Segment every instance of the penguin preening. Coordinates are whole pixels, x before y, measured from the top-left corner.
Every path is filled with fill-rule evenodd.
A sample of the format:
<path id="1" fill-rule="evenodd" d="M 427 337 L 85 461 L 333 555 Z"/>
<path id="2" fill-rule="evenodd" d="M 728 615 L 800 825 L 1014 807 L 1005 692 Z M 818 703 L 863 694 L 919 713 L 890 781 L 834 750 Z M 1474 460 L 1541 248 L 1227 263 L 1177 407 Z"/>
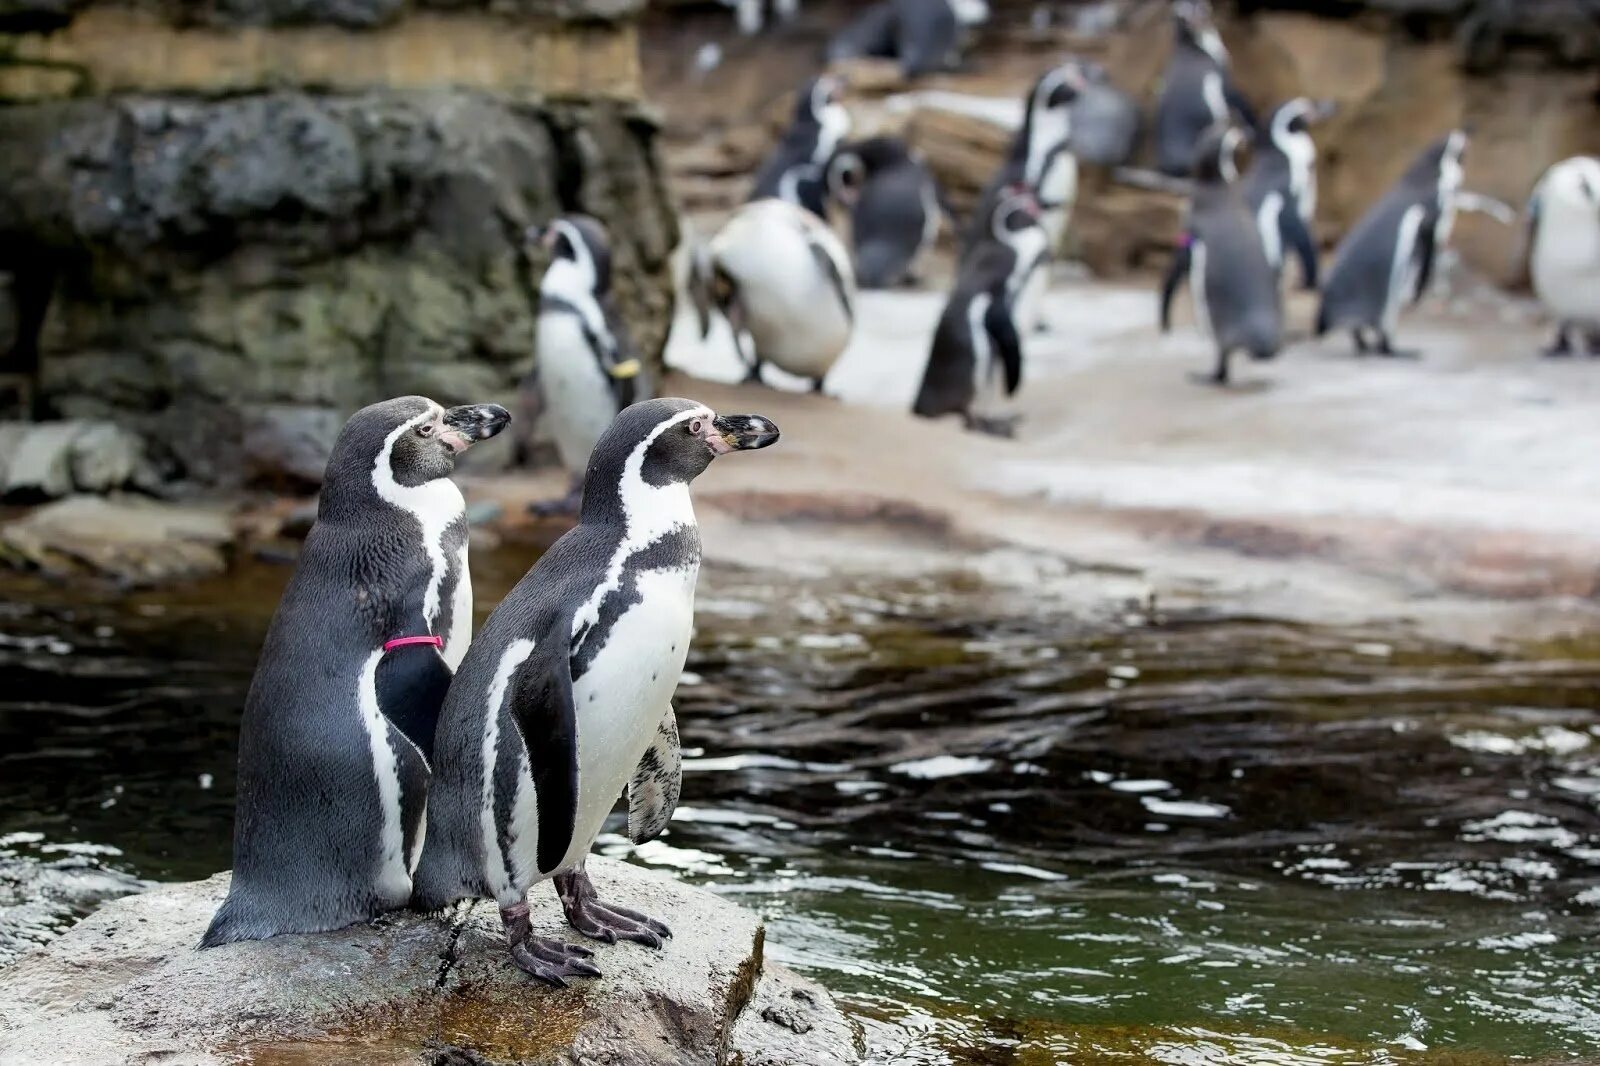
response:
<path id="1" fill-rule="evenodd" d="M 471 640 L 472 603 L 464 500 L 450 477 L 459 452 L 500 432 L 511 416 L 494 404 L 445 408 L 413 395 L 369 406 L 349 419 L 332 448 L 314 523 L 266 636 L 241 721 L 233 874 L 229 892 L 202 939 L 202 947 L 287 933 L 335 930 L 407 904 L 422 843 L 430 761 L 438 714 L 452 677 Z"/>
<path id="2" fill-rule="evenodd" d="M 826 221 L 826 167 L 838 145 L 849 132 L 851 119 L 840 101 L 842 83 L 836 78 L 822 75 L 807 82 L 797 95 L 793 119 L 778 144 L 759 168 L 749 199 L 777 198 L 801 207 Z"/>
<path id="3" fill-rule="evenodd" d="M 933 418 L 960 413 L 967 428 L 1000 436 L 1014 436 L 1017 417 L 1006 412 L 1009 399 L 1021 385 L 1023 355 L 1015 316 L 1017 303 L 1028 281 L 1048 255 L 1048 237 L 1040 223 L 1040 210 L 1030 190 L 1020 185 L 1008 189 L 991 212 L 989 236 L 973 245 L 963 257 L 955 284 L 938 323 L 925 372 L 912 409 L 917 416 Z"/>
<path id="4" fill-rule="evenodd" d="M 1529 268 L 1535 294 L 1556 320 L 1556 334 L 1546 354 L 1560 357 L 1575 350 L 1570 336 L 1575 331 L 1584 339 L 1589 355 L 1600 355 L 1600 158 L 1577 156 L 1550 166 L 1538 183 L 1528 205 Z"/>
<path id="5" fill-rule="evenodd" d="M 566 215 L 528 232 L 529 242 L 542 248 L 552 257 L 541 281 L 535 367 L 520 386 L 525 406 L 546 427 L 573 485 L 566 498 L 533 504 L 536 513 L 576 512 L 584 473 L 592 448 L 622 408 L 651 396 L 652 384 L 635 351 L 626 326 L 611 301 L 611 254 L 605 228 L 587 215 Z"/>
<path id="6" fill-rule="evenodd" d="M 531 935 L 525 893 L 541 880 L 553 879 L 568 920 L 579 933 L 608 942 L 622 939 L 657 947 L 670 930 L 655 919 L 599 900 L 583 863 L 623 787 L 629 796 L 629 836 L 640 844 L 663 831 L 678 800 L 681 759 L 672 701 L 691 639 L 700 543 L 688 485 L 719 454 L 768 446 L 778 439 L 777 426 L 757 415 L 721 416 L 689 399 L 657 399 L 625 409 L 598 443 L 588 467 L 579 522 L 547 551 L 493 612 L 457 673 L 439 722 L 425 854 L 415 876 L 415 906 L 434 910 L 464 898 L 493 898 L 500 907 L 512 958 L 521 969 L 549 984 L 599 973 L 586 949 Z"/>
<path id="7" fill-rule="evenodd" d="M 1005 190 L 1020 183 L 1033 193 L 1041 213 L 1041 223 L 1049 236 L 1051 251 L 1057 250 L 1068 226 L 1077 191 L 1077 162 L 1072 150 L 1072 111 L 1075 100 L 1088 83 L 1081 63 L 1069 60 L 1045 72 L 1034 82 L 1024 101 L 1024 119 L 998 172 L 993 176 L 981 196 L 968 237 L 968 245 L 987 236 L 995 208 Z"/>
<path id="8" fill-rule="evenodd" d="M 898 60 L 904 75 L 911 78 L 958 66 L 964 34 L 972 27 L 983 24 L 990 17 L 987 0 L 881 0 L 872 4 L 830 40 L 826 53 L 829 62 L 862 57 L 894 58 Z"/>
<path id="9" fill-rule="evenodd" d="M 1337 248 L 1325 282 L 1316 327 L 1318 337 L 1333 329 L 1351 329 L 1358 352 L 1395 356 L 1416 355 L 1416 351 L 1400 351 L 1393 348 L 1392 339 L 1400 309 L 1408 302 L 1415 304 L 1425 295 L 1437 257 L 1446 247 L 1455 216 L 1467 134 L 1458 129 L 1439 139 L 1421 153 L 1397 183 L 1348 232 Z"/>
<path id="10" fill-rule="evenodd" d="M 1174 50 L 1166 68 L 1156 110 L 1155 127 L 1157 166 L 1162 172 L 1176 177 L 1189 174 L 1200 140 L 1211 127 L 1229 122 L 1233 111 L 1252 132 L 1259 126 L 1255 113 L 1237 89 L 1229 73 L 1230 58 L 1213 21 L 1210 5 L 1206 0 L 1175 0 L 1172 6 L 1175 32 Z"/>
<path id="11" fill-rule="evenodd" d="M 857 282 L 864 289 L 888 288 L 912 279 L 917 261 L 937 239 L 943 210 L 937 184 L 922 158 L 897 138 L 878 137 L 844 145 L 829 166 L 829 189 L 834 198 L 850 208 L 852 241 Z"/>
<path id="12" fill-rule="evenodd" d="M 1300 259 L 1303 289 L 1314 290 L 1317 286 L 1317 254 L 1313 231 L 1317 194 L 1316 147 L 1309 131 L 1310 124 L 1333 113 L 1333 103 L 1298 97 L 1278 106 L 1257 133 L 1251 166 L 1244 179 L 1244 193 L 1254 216 L 1268 260 L 1279 274 L 1290 250 Z"/>
<path id="13" fill-rule="evenodd" d="M 810 379 L 819 392 L 825 376 L 848 345 L 854 328 L 856 285 L 848 254 L 834 233 L 815 216 L 783 200 L 770 199 L 744 204 L 692 259 L 689 289 L 699 317 L 702 338 L 709 336 L 713 306 L 728 320 L 740 359 L 749 367 L 748 380 L 760 382 L 760 366 L 767 361 L 792 374 Z M 746 351 L 746 333 L 752 350 Z"/>
<path id="14" fill-rule="evenodd" d="M 1188 276 L 1198 324 L 1213 337 L 1217 350 L 1216 368 L 1204 381 L 1220 386 L 1228 384 L 1230 355 L 1242 350 L 1258 360 L 1276 356 L 1282 343 L 1282 313 L 1277 275 L 1263 248 L 1254 217 L 1239 187 L 1235 153 L 1244 135 L 1232 126 L 1215 128 L 1202 139 L 1192 166 L 1194 189 L 1188 211 L 1184 242 L 1175 256 L 1161 291 L 1160 320 L 1163 333 L 1170 329 L 1170 304 L 1177 287 Z"/>

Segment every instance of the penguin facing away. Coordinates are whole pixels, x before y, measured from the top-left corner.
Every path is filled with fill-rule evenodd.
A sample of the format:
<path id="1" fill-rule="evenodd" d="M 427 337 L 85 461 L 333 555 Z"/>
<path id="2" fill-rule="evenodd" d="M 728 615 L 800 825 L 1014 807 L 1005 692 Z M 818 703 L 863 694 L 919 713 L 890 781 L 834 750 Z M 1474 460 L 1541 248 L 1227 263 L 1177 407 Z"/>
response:
<path id="1" fill-rule="evenodd" d="M 876 137 L 842 146 L 829 168 L 830 195 L 851 209 L 851 233 L 858 286 L 871 289 L 888 288 L 911 279 L 917 261 L 937 238 L 943 210 L 937 184 L 922 159 L 897 138 Z"/>
<path id="2" fill-rule="evenodd" d="M 1300 96 L 1277 107 L 1257 134 L 1252 162 L 1244 180 L 1245 196 L 1254 216 L 1269 263 L 1281 274 L 1285 259 L 1291 250 L 1301 262 L 1302 287 L 1309 291 L 1317 288 L 1317 255 L 1313 231 L 1317 195 L 1316 146 L 1309 133 L 1309 125 L 1332 114 L 1334 107 L 1331 101 L 1316 102 Z"/>
<path id="3" fill-rule="evenodd" d="M 911 78 L 959 66 L 964 34 L 971 28 L 982 24 L 990 18 L 987 0 L 881 0 L 871 5 L 830 40 L 825 54 L 828 62 L 864 57 L 891 58 L 898 60 L 905 77 Z"/>
<path id="4" fill-rule="evenodd" d="M 718 309 L 730 324 L 739 358 L 749 367 L 748 381 L 759 382 L 762 363 L 770 362 L 789 373 L 812 380 L 815 391 L 821 391 L 824 378 L 848 345 L 854 328 L 856 285 L 848 254 L 835 234 L 815 216 L 782 200 L 768 199 L 742 205 L 710 241 L 693 255 L 688 288 L 698 314 L 702 338 L 709 335 L 712 308 Z"/>
<path id="5" fill-rule="evenodd" d="M 464 500 L 450 478 L 459 452 L 498 433 L 511 417 L 498 405 L 443 407 L 414 395 L 369 406 L 350 417 L 331 450 L 315 521 L 269 628 L 246 702 L 241 726 L 233 875 L 229 892 L 202 939 L 202 947 L 287 933 L 335 930 L 407 904 L 420 848 L 436 720 L 452 675 L 471 639 L 472 607 Z"/>
<path id="6" fill-rule="evenodd" d="M 1255 113 L 1237 89 L 1229 72 L 1230 58 L 1213 21 L 1210 5 L 1206 0 L 1175 0 L 1172 7 L 1175 33 L 1174 49 L 1165 72 L 1155 117 L 1157 168 L 1170 176 L 1188 175 L 1201 139 L 1214 125 L 1229 122 L 1233 111 L 1252 132 L 1260 126 Z"/>
<path id="7" fill-rule="evenodd" d="M 1039 221 L 1039 207 L 1027 187 L 1013 186 L 992 211 L 989 238 L 974 245 L 963 258 L 955 285 L 938 323 L 923 378 L 913 405 L 913 414 L 930 418 L 960 413 L 966 428 L 999 436 L 1014 436 L 1017 418 L 1006 411 L 1007 402 L 1020 386 L 1022 375 L 1022 350 L 1014 312 L 1022 291 L 1048 254 L 1048 238 Z"/>
<path id="8" fill-rule="evenodd" d="M 1052 252 L 1057 251 L 1068 225 L 1077 190 L 1077 162 L 1072 150 L 1072 106 L 1089 83 L 1081 62 L 1069 60 L 1045 72 L 1035 81 L 1024 101 L 1024 120 L 998 172 L 992 177 L 981 196 L 968 237 L 968 245 L 987 236 L 993 213 L 1004 191 L 1017 183 L 1026 186 L 1036 198 Z"/>
<path id="9" fill-rule="evenodd" d="M 623 407 L 650 397 L 653 386 L 632 343 L 626 326 L 611 300 L 611 254 L 606 230 L 598 221 L 586 215 L 561 215 L 546 226 L 529 229 L 528 240 L 552 256 L 541 282 L 535 365 L 520 387 L 525 409 L 546 426 L 573 484 L 563 499 L 534 503 L 531 508 L 538 513 L 575 513 L 591 448 Z"/>
<path id="10" fill-rule="evenodd" d="M 1162 333 L 1170 329 L 1170 304 L 1178 285 L 1188 277 L 1198 324 L 1213 337 L 1218 352 L 1214 372 L 1199 380 L 1222 387 L 1229 383 L 1229 356 L 1241 350 L 1261 361 L 1276 356 L 1282 344 L 1282 314 L 1277 275 L 1267 258 L 1251 212 L 1239 188 L 1235 153 L 1244 135 L 1234 127 L 1218 127 L 1203 138 L 1192 167 L 1195 185 L 1188 212 L 1185 239 L 1173 261 L 1161 291 L 1160 318 Z"/>
<path id="11" fill-rule="evenodd" d="M 1439 139 L 1421 153 L 1397 183 L 1348 232 L 1337 248 L 1326 279 L 1315 331 L 1318 337 L 1333 329 L 1350 329 L 1359 353 L 1374 351 L 1385 356 L 1415 356 L 1419 352 L 1396 350 L 1391 341 L 1400 310 L 1407 302 L 1415 304 L 1425 295 L 1438 254 L 1446 247 L 1454 218 L 1462 177 L 1462 159 L 1467 142 L 1466 132 L 1458 129 Z"/>
<path id="12" fill-rule="evenodd" d="M 1557 322 L 1554 343 L 1543 353 L 1552 356 L 1569 355 L 1574 349 L 1570 335 L 1575 332 L 1585 339 L 1588 354 L 1600 356 L 1600 158 L 1580 156 L 1558 162 L 1545 171 L 1528 204 L 1529 269 L 1535 293 Z"/>
<path id="13" fill-rule="evenodd" d="M 608 942 L 622 939 L 656 947 L 671 933 L 660 921 L 600 900 L 584 868 L 586 856 L 623 787 L 629 795 L 629 836 L 641 844 L 663 831 L 677 802 L 681 761 L 672 700 L 688 650 L 701 545 L 688 486 L 719 454 L 767 447 L 778 439 L 778 428 L 760 415 L 720 416 L 690 399 L 657 399 L 624 409 L 596 447 L 587 472 L 579 522 L 547 551 L 493 613 L 457 673 L 439 722 L 426 846 L 415 880 L 414 906 L 433 910 L 464 898 L 493 898 L 500 908 L 513 961 L 538 980 L 561 986 L 569 976 L 598 976 L 587 949 L 531 935 L 526 892 L 542 880 L 553 879 L 569 923 L 586 936 Z"/>
<path id="14" fill-rule="evenodd" d="M 797 94 L 793 119 L 779 142 L 760 166 L 748 200 L 776 198 L 801 207 L 826 221 L 826 167 L 838 145 L 849 133 L 850 117 L 840 100 L 843 84 L 835 77 L 821 76 L 808 81 Z"/>

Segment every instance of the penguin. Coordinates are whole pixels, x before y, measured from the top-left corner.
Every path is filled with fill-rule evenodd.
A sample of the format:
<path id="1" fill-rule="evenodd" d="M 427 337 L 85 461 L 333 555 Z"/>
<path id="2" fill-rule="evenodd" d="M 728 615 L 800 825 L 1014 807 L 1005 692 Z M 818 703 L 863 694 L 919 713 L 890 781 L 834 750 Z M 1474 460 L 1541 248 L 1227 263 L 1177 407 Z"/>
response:
<path id="1" fill-rule="evenodd" d="M 1454 219 L 1467 134 L 1457 128 L 1424 150 L 1395 185 L 1361 218 L 1338 245 L 1324 287 L 1315 332 L 1318 337 L 1333 329 L 1351 329 L 1358 353 L 1373 351 L 1386 356 L 1416 356 L 1419 352 L 1395 350 L 1391 341 L 1400 309 L 1408 300 L 1414 304 L 1425 295 L 1437 255 L 1446 247 Z"/>
<path id="2" fill-rule="evenodd" d="M 555 444 L 560 460 L 573 482 L 566 498 L 532 504 L 536 513 L 574 513 L 577 508 L 583 476 L 592 447 L 622 408 L 651 396 L 651 384 L 621 318 L 611 301 L 611 257 L 608 236 L 602 224 L 587 215 L 571 214 L 527 231 L 528 244 L 541 248 L 552 258 L 541 280 L 535 366 L 520 387 L 526 412 L 536 413 Z"/>
<path id="3" fill-rule="evenodd" d="M 766 7 L 765 0 L 722 0 L 723 5 L 734 10 L 740 32 L 746 36 L 754 36 L 762 31 L 766 23 Z M 772 7 L 779 20 L 784 23 L 791 22 L 798 13 L 800 0 L 773 0 Z"/>
<path id="4" fill-rule="evenodd" d="M 759 169 L 748 200 L 777 198 L 804 208 L 820 219 L 827 220 L 825 169 L 839 143 L 849 134 L 850 117 L 839 100 L 842 86 L 838 78 L 821 76 L 808 81 L 797 96 L 793 119 L 779 143 L 768 156 Z"/>
<path id="5" fill-rule="evenodd" d="M 1556 335 L 1545 355 L 1565 356 L 1574 350 L 1570 335 L 1575 331 L 1585 338 L 1588 354 L 1600 356 L 1600 158 L 1577 156 L 1550 166 L 1538 183 L 1528 205 L 1529 268 L 1535 293 L 1556 320 Z"/>
<path id="6" fill-rule="evenodd" d="M 1235 154 L 1244 134 L 1229 125 L 1209 132 L 1202 140 L 1192 166 L 1194 189 L 1188 211 L 1185 240 L 1174 260 L 1161 291 L 1160 318 L 1162 333 L 1170 329 L 1170 304 L 1177 287 L 1186 275 L 1190 283 L 1197 322 L 1214 337 L 1218 351 L 1215 372 L 1200 380 L 1223 387 L 1229 383 L 1229 356 L 1241 349 L 1260 361 L 1276 356 L 1282 344 L 1282 314 L 1277 277 L 1263 247 L 1252 214 L 1238 186 Z"/>
<path id="7" fill-rule="evenodd" d="M 1135 100 L 1112 84 L 1104 66 L 1087 60 L 1078 60 L 1085 82 L 1072 103 L 1071 126 L 1071 151 L 1078 161 L 1098 166 L 1116 167 L 1126 163 L 1134 153 L 1140 126 L 1140 108 Z"/>
<path id="8" fill-rule="evenodd" d="M 911 78 L 959 66 L 963 35 L 972 28 L 987 22 L 990 12 L 986 0 L 882 0 L 871 5 L 830 40 L 825 54 L 829 63 L 863 57 L 893 58 L 898 60 L 905 77 Z"/>
<path id="9" fill-rule="evenodd" d="M 836 235 L 815 216 L 787 202 L 773 199 L 744 204 L 692 259 L 689 290 L 697 311 L 703 339 L 709 334 L 713 306 L 729 321 L 740 359 L 749 367 L 748 381 L 761 382 L 760 369 L 764 361 L 811 381 L 820 393 L 825 376 L 849 343 L 855 324 L 856 281 L 847 253 Z M 746 352 L 746 332 L 753 350 Z"/>
<path id="10" fill-rule="evenodd" d="M 1299 97 L 1277 106 L 1257 134 L 1251 166 L 1244 178 L 1244 194 L 1254 216 L 1269 262 L 1280 275 L 1287 252 L 1292 250 L 1300 261 L 1303 288 L 1309 291 L 1317 289 L 1317 253 L 1312 230 L 1317 199 L 1316 146 L 1309 133 L 1309 125 L 1333 113 L 1333 103 Z"/>
<path id="11" fill-rule="evenodd" d="M 1036 198 L 1052 252 L 1059 250 L 1076 196 L 1078 175 L 1077 162 L 1072 152 L 1072 106 L 1088 83 L 1082 64 L 1070 59 L 1039 76 L 1024 99 L 1024 119 L 998 172 L 994 175 L 981 196 L 968 237 L 968 246 L 986 237 L 999 201 L 1004 191 L 1017 184 L 1025 185 Z"/>
<path id="12" fill-rule="evenodd" d="M 658 920 L 600 900 L 585 870 L 585 860 L 618 796 L 627 788 L 629 836 L 640 844 L 663 831 L 678 801 L 681 759 L 672 700 L 691 640 L 700 541 L 689 485 L 720 454 L 768 447 L 780 436 L 775 424 L 757 415 L 720 416 L 692 399 L 656 399 L 624 409 L 597 444 L 587 470 L 579 522 L 548 550 L 494 611 L 457 672 L 439 721 L 425 853 L 415 877 L 414 907 L 433 911 L 465 898 L 492 898 L 499 904 L 512 960 L 531 976 L 558 987 L 573 976 L 599 976 L 587 949 L 531 935 L 526 894 L 538 882 L 552 879 L 570 925 L 588 937 L 658 947 L 670 931 Z"/>
<path id="13" fill-rule="evenodd" d="M 1172 7 L 1175 31 L 1174 50 L 1166 68 L 1156 110 L 1155 127 L 1157 166 L 1162 173 L 1180 177 L 1189 174 L 1201 138 L 1211 127 L 1230 122 L 1230 111 L 1235 112 L 1252 133 L 1260 126 L 1255 113 L 1237 89 L 1229 72 L 1230 57 L 1215 27 L 1208 0 L 1175 0 Z"/>
<path id="14" fill-rule="evenodd" d="M 201 940 L 202 947 L 291 933 L 334 930 L 406 905 L 423 840 L 424 812 L 436 721 L 454 670 L 463 660 L 471 637 L 472 605 L 464 500 L 450 477 L 460 451 L 499 432 L 511 417 L 504 408 L 487 404 L 445 408 L 421 396 L 408 396 L 369 406 L 351 416 L 332 447 L 314 523 L 270 626 L 246 701 L 240 735 L 233 874 L 229 892 Z"/>
<path id="15" fill-rule="evenodd" d="M 1017 417 L 1003 413 L 1004 404 L 1019 388 L 1022 375 L 1022 351 L 1015 315 L 1016 303 L 1027 282 L 1048 255 L 1048 237 L 1040 222 L 1040 209 L 1030 190 L 1020 185 L 1007 189 L 991 215 L 989 238 L 975 244 L 962 259 L 955 284 L 937 325 L 924 375 L 913 405 L 913 414 L 932 419 L 957 412 L 968 429 L 1006 437 L 1014 436 Z"/>
<path id="16" fill-rule="evenodd" d="M 829 194 L 851 209 L 851 233 L 858 286 L 871 289 L 889 288 L 911 279 L 917 261 L 937 239 L 943 210 L 937 184 L 921 156 L 895 137 L 877 137 L 849 144 L 839 150 L 829 168 Z"/>

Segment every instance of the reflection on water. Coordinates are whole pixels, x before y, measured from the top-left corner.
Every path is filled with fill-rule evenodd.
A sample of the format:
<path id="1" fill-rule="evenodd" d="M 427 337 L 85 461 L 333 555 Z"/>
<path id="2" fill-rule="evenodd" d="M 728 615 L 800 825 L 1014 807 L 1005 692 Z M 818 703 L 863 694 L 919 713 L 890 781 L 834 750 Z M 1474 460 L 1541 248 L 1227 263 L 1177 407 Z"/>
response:
<path id="1" fill-rule="evenodd" d="M 1128 615 L 1111 625 L 1078 623 L 1064 605 L 1025 608 L 959 582 L 774 589 L 763 577 L 718 570 L 704 577 L 699 636 L 677 701 L 687 752 L 683 805 L 667 837 L 636 850 L 609 834 L 601 848 L 676 872 L 765 913 L 774 955 L 818 975 L 846 998 L 880 1063 L 1403 1062 L 1445 1047 L 1547 1059 L 1600 1054 L 1600 981 L 1589 958 L 1600 921 L 1600 648 L 1547 648 L 1508 657 L 1421 644 L 1403 634 L 1315 630 L 1258 620 Z M 99 900 L 150 879 L 198 877 L 228 864 L 234 722 L 280 573 L 260 572 L 257 593 L 223 611 L 202 591 L 190 602 L 12 608 L 0 632 L 0 954 L 44 937 Z"/>

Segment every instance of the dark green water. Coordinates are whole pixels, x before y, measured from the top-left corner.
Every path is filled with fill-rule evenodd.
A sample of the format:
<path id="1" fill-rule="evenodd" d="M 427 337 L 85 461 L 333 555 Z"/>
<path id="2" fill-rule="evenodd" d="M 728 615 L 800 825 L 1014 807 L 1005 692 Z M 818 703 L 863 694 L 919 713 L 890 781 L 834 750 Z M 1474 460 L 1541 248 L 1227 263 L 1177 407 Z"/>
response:
<path id="1" fill-rule="evenodd" d="M 769 950 L 840 991 L 879 1063 L 1240 1062 L 1567 1061 L 1600 1058 L 1600 714 L 1600 647 L 1546 647 L 1504 657 L 1421 643 L 1402 634 L 1319 630 L 1243 618 L 1183 617 L 1074 621 L 1071 605 L 1029 606 L 963 583 L 773 587 L 766 577 L 711 568 L 703 576 L 697 642 L 677 704 L 689 758 L 682 807 L 669 835 L 633 855 L 762 911 L 769 921 Z M 101 603 L 25 587 L 0 612 L 0 956 L 52 935 L 97 902 L 142 880 L 197 878 L 229 864 L 234 723 L 283 570 L 259 567 L 225 586 Z M 524 560 L 509 552 L 477 563 L 484 604 L 510 583 Z M 602 851 L 629 854 L 621 837 L 605 836 Z"/>

